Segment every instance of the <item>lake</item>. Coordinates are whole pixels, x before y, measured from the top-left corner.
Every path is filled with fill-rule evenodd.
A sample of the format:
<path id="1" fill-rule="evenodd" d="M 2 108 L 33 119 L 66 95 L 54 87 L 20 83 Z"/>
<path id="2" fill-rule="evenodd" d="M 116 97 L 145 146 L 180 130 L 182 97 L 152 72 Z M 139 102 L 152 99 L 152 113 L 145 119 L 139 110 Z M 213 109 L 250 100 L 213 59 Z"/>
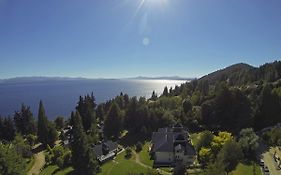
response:
<path id="1" fill-rule="evenodd" d="M 15 110 L 20 110 L 21 104 L 23 103 L 31 107 L 33 114 L 37 118 L 39 100 L 42 100 L 47 114 L 48 118 L 53 119 L 60 115 L 68 117 L 75 108 L 80 95 L 84 95 L 93 92 L 97 103 L 104 102 L 120 94 L 120 92 L 127 93 L 130 97 L 135 96 L 139 97 L 144 96 L 150 98 L 153 90 L 159 95 L 162 93 L 165 86 L 172 87 L 187 82 L 182 80 L 143 80 L 123 79 L 109 80 L 107 79 L 91 80 L 84 79 L 86 80 L 72 80 L 50 81 L 44 81 L 24 83 L 25 82 L 17 83 L 0 83 L 0 115 L 5 116 L 13 116 Z"/>

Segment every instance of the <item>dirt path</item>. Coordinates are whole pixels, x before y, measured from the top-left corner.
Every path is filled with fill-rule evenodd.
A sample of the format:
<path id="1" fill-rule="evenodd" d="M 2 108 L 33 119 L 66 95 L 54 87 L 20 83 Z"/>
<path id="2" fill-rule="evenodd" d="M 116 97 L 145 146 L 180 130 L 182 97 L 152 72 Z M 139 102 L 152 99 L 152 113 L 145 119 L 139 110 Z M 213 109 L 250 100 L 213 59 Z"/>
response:
<path id="1" fill-rule="evenodd" d="M 35 154 L 34 155 L 34 164 L 27 174 L 28 175 L 39 175 L 39 172 L 40 174 L 42 168 L 44 167 L 45 163 L 45 157 L 44 150 L 43 150 Z"/>
<path id="2" fill-rule="evenodd" d="M 135 156 L 135 162 L 140 165 L 144 167 L 150 169 L 154 169 L 152 167 L 144 164 L 140 161 L 139 154 L 137 154 L 133 149 L 132 151 Z M 162 175 L 171 175 L 171 173 L 169 173 L 160 169 L 157 168 L 156 170 Z"/>

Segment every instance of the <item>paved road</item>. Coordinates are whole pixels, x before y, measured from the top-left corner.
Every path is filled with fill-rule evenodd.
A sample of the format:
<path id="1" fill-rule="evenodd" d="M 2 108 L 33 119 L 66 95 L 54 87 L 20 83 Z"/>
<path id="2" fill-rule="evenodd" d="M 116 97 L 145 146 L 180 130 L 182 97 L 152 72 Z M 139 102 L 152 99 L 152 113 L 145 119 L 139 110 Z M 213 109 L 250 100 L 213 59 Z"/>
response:
<path id="1" fill-rule="evenodd" d="M 265 164 L 268 168 L 270 172 L 270 175 L 281 175 L 281 170 L 277 170 L 277 165 L 273 158 L 274 151 L 273 148 L 269 147 L 268 148 L 265 144 L 261 143 L 260 142 L 259 153 L 260 157 L 264 160 Z"/>

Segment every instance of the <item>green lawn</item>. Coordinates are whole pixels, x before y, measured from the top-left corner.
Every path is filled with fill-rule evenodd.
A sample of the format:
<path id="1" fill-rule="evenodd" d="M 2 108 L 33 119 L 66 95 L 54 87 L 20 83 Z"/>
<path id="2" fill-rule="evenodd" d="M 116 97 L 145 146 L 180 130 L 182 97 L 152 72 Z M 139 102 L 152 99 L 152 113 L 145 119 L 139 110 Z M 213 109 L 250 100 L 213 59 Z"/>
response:
<path id="1" fill-rule="evenodd" d="M 133 156 L 131 159 L 127 159 L 123 156 L 125 156 L 125 152 L 119 154 L 115 159 L 108 162 L 103 165 L 102 164 L 101 171 L 102 169 L 101 173 L 98 174 L 101 175 L 121 175 L 131 173 L 145 173 L 150 170 L 140 165 L 135 162 L 135 158 Z"/>
<path id="2" fill-rule="evenodd" d="M 56 165 L 49 165 L 48 167 L 44 168 L 44 170 L 39 174 L 42 175 L 70 175 L 73 170 L 73 168 L 72 167 L 68 167 L 62 170 L 59 170 L 59 167 Z"/>
<path id="3" fill-rule="evenodd" d="M 166 172 L 171 173 L 173 172 L 173 168 L 169 167 L 162 167 L 158 168 L 161 169 L 161 170 Z"/>
<path id="4" fill-rule="evenodd" d="M 254 165 L 253 163 L 249 165 L 244 164 L 240 163 L 239 163 L 235 170 L 230 173 L 230 175 L 251 175 L 255 174 L 253 173 Z M 256 163 L 255 165 L 255 169 L 256 175 L 262 175 L 262 173 L 260 168 Z"/>
<path id="5" fill-rule="evenodd" d="M 153 165 L 153 160 L 150 159 L 149 150 L 150 145 L 151 147 L 151 143 L 149 142 L 145 142 L 145 144 L 143 146 L 142 151 L 141 151 L 137 154 L 139 154 L 140 161 L 144 164 L 152 167 Z"/>

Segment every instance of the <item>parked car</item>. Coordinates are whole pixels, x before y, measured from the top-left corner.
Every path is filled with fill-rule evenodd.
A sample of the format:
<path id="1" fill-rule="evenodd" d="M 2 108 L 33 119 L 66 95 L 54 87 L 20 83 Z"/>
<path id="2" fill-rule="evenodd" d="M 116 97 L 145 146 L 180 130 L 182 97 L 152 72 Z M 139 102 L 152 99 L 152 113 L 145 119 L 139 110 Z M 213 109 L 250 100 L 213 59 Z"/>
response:
<path id="1" fill-rule="evenodd" d="M 264 160 L 262 159 L 260 159 L 260 166 L 264 167 Z"/>
<path id="2" fill-rule="evenodd" d="M 264 166 L 263 171 L 264 169 L 264 174 L 266 175 L 270 175 L 270 174 L 269 170 L 267 166 Z"/>

